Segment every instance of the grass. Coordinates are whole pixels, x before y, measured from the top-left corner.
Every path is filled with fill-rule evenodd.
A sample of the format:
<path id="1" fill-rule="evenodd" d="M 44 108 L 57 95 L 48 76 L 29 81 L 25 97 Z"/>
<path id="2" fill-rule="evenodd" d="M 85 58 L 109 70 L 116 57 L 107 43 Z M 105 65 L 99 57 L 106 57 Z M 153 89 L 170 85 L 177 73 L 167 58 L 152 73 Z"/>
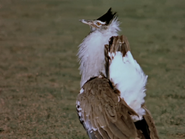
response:
<path id="1" fill-rule="evenodd" d="M 77 21 L 82 18 L 89 19 L 94 19 L 101 15 L 111 7 L 118 13 L 122 31 L 120 34 L 126 35 L 130 41 L 132 52 L 134 56 L 140 64 L 147 75 L 149 75 L 147 87 L 147 92 L 146 103 L 154 118 L 159 135 L 161 139 L 185 138 L 185 113 L 184 109 L 185 101 L 185 96 L 184 92 L 185 88 L 185 25 L 185 2 L 181 0 L 176 1 L 166 0 L 149 1 L 145 0 L 139 2 L 135 0 L 101 1 L 84 1 L 86 0 L 74 1 L 42 0 L 7 0 L 0 3 L 0 103 L 0 138 L 4 139 L 29 138 L 35 139 L 40 138 L 48 139 L 52 138 L 73 139 L 87 139 L 87 135 L 79 121 L 76 113 L 75 104 L 76 97 L 79 91 L 80 78 L 76 54 L 78 50 L 78 46 L 89 31 L 89 27 L 84 25 Z"/>

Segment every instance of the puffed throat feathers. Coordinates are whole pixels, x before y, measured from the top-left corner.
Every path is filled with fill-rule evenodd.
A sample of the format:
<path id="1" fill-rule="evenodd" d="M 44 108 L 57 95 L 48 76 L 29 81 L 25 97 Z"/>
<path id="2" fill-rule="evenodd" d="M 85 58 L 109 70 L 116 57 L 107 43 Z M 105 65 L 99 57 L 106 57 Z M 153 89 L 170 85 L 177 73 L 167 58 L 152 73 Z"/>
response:
<path id="1" fill-rule="evenodd" d="M 79 46 L 79 50 L 78 55 L 80 63 L 80 68 L 79 66 L 80 72 L 81 76 L 82 74 L 81 83 L 81 87 L 83 86 L 86 81 L 93 77 L 100 75 L 100 73 L 103 73 L 106 77 L 105 72 L 105 68 L 104 63 L 105 65 L 104 54 L 104 48 L 105 44 L 108 44 L 109 42 L 110 37 L 119 35 L 118 34 L 118 31 L 120 31 L 119 24 L 119 22 L 117 18 L 114 18 L 110 24 L 104 29 L 98 29 L 94 31 L 91 32 L 83 41 Z"/>

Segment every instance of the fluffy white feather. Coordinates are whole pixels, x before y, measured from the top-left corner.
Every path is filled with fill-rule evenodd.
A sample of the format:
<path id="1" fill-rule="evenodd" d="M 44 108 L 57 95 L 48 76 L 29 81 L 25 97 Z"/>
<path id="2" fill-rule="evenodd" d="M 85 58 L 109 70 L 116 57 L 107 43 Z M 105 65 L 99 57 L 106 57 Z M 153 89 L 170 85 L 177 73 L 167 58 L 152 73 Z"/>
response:
<path id="1" fill-rule="evenodd" d="M 94 31 L 89 34 L 83 41 L 79 46 L 79 49 L 78 56 L 80 60 L 80 72 L 82 76 L 81 79 L 81 85 L 82 87 L 84 83 L 92 77 L 97 76 L 102 72 L 105 76 L 105 68 L 104 63 L 105 65 L 104 54 L 104 45 L 108 43 L 111 36 L 115 36 L 119 35 L 116 33 L 120 30 L 119 27 L 119 23 L 117 19 L 115 17 L 112 22 L 107 28 L 108 29 L 98 30 Z"/>
<path id="2" fill-rule="evenodd" d="M 125 57 L 122 57 L 122 56 L 121 52 L 116 52 L 116 54 L 108 54 L 112 57 L 113 57 L 112 61 L 110 65 L 110 78 L 111 80 L 119 91 L 121 92 L 121 98 L 123 98 L 126 102 L 139 116 L 140 117 L 134 116 L 132 118 L 134 121 L 141 120 L 143 115 L 145 114 L 145 110 L 140 106 L 145 102 L 144 97 L 146 96 L 145 91 L 146 90 L 145 87 L 147 81 L 147 77 L 149 76 L 146 76 L 137 62 L 133 57 L 130 51 L 128 51 Z"/>

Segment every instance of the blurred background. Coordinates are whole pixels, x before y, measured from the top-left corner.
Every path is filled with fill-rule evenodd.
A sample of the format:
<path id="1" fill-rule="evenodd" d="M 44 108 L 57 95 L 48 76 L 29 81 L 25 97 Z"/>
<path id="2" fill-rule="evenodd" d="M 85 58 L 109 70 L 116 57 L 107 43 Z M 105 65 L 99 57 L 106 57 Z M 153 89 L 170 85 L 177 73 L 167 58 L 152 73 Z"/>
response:
<path id="1" fill-rule="evenodd" d="M 117 0 L 113 1 L 109 0 L 24 0 L 1 0 L 0 3 L 0 138 L 4 139 L 31 138 L 35 139 L 39 138 L 50 139 L 88 139 L 85 131 L 79 121 L 75 107 L 76 96 L 78 95 L 80 87 L 80 77 L 78 69 L 78 62 L 76 54 L 78 50 L 78 46 L 90 30 L 88 26 L 80 23 L 78 19 L 95 19 L 102 15 L 112 6 L 113 11 L 117 11 L 121 23 L 120 27 L 122 31 L 119 33 L 128 37 L 133 55 L 148 76 L 146 104 L 148 109 L 150 110 L 155 121 L 158 132 L 161 139 L 178 139 L 185 138 L 185 38 L 185 0 L 144 0 L 140 1 L 136 0 Z"/>

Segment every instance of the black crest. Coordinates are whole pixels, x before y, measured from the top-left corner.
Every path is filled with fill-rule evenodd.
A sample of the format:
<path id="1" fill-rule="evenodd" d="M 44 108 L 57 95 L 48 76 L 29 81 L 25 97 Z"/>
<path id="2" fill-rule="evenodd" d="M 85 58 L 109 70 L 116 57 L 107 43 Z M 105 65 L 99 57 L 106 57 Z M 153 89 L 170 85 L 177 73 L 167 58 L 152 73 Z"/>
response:
<path id="1" fill-rule="evenodd" d="M 108 13 L 106 13 L 97 19 L 98 20 L 103 21 L 101 22 L 106 22 L 106 25 L 108 25 L 112 19 L 116 16 L 116 11 L 114 14 L 111 10 L 111 8 L 106 12 Z"/>

